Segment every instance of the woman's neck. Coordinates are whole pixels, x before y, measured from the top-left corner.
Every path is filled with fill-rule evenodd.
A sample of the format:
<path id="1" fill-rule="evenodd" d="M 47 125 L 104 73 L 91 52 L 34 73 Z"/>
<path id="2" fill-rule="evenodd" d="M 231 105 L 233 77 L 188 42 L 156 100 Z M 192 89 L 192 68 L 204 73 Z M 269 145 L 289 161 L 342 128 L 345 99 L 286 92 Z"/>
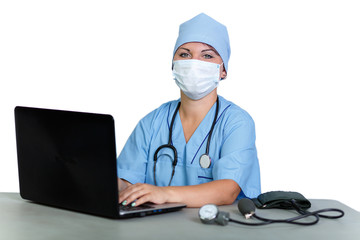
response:
<path id="1" fill-rule="evenodd" d="M 217 89 L 214 89 L 212 92 L 203 98 L 199 100 L 193 100 L 189 98 L 184 94 L 181 91 L 181 103 L 180 110 L 179 110 L 183 116 L 183 117 L 193 119 L 191 118 L 196 118 L 200 117 L 205 114 L 206 115 L 207 113 L 215 103 L 217 98 Z"/>
<path id="2" fill-rule="evenodd" d="M 183 128 L 185 140 L 188 142 L 192 135 L 205 117 L 208 112 L 215 103 L 217 98 L 217 89 L 214 89 L 210 94 L 199 100 L 193 100 L 189 98 L 183 93 L 181 91 L 181 103 L 179 113 Z"/>

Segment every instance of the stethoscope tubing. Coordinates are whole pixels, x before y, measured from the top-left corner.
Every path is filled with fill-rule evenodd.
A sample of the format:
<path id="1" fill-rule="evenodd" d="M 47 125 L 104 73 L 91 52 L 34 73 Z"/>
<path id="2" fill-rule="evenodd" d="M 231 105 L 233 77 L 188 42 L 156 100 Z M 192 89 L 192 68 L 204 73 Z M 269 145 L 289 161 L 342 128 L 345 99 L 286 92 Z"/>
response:
<path id="1" fill-rule="evenodd" d="M 154 183 L 157 187 L 156 176 L 156 166 L 157 162 L 158 154 L 161 149 L 168 148 L 172 149 L 172 150 L 174 154 L 174 159 L 172 165 L 172 172 L 168 186 L 170 186 L 171 183 L 175 173 L 175 168 L 177 164 L 178 160 L 177 150 L 176 149 L 172 144 L 172 133 L 175 119 L 180 107 L 181 103 L 182 102 L 179 102 L 172 117 L 172 118 L 169 130 L 169 139 L 167 144 L 162 145 L 155 151 L 154 156 L 154 165 L 153 169 Z M 212 133 L 216 123 L 218 115 L 219 109 L 219 99 L 217 96 L 216 105 L 216 111 L 215 115 L 208 137 L 205 155 L 209 156 L 209 149 Z"/>
<path id="2" fill-rule="evenodd" d="M 301 215 L 286 219 L 270 219 L 261 217 L 253 213 L 253 217 L 263 222 L 255 222 L 251 223 L 249 222 L 245 222 L 229 218 L 229 221 L 240 224 L 251 226 L 258 226 L 270 224 L 275 223 L 286 223 L 298 225 L 308 226 L 313 225 L 319 222 L 320 218 L 336 219 L 339 218 L 343 217 L 345 213 L 342 210 L 334 208 L 328 208 L 310 212 L 300 208 L 294 199 L 290 201 L 294 209 Z M 297 221 L 308 217 L 312 217 L 316 218 L 312 221 L 306 222 L 301 221 Z M 319 214 L 326 212 L 336 212 L 340 214 L 338 215 L 329 215 Z"/>
<path id="3" fill-rule="evenodd" d="M 219 99 L 217 96 L 216 105 L 216 110 L 215 115 L 213 120 L 212 125 L 210 129 L 209 135 L 208 137 L 206 149 L 206 153 L 205 154 L 209 156 L 209 149 L 211 138 L 213 131 L 214 128 L 217 120 L 219 109 Z"/>

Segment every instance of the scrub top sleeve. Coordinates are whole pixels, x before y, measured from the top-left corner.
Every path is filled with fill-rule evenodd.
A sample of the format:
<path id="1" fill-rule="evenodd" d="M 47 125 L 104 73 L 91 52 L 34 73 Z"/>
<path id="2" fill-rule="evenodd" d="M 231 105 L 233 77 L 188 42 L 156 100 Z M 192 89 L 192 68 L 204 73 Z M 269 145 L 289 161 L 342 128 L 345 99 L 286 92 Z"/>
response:
<path id="1" fill-rule="evenodd" d="M 225 136 L 221 150 L 220 157 L 214 164 L 213 172 L 214 180 L 223 179 L 231 179 L 237 182 L 245 196 L 251 198 L 256 197 L 261 193 L 260 184 L 260 173 L 256 147 L 255 144 L 255 128 L 253 119 L 245 112 L 235 116 L 229 117 L 229 121 L 224 128 L 224 136 Z"/>
<path id="2" fill-rule="evenodd" d="M 117 160 L 117 171 L 118 177 L 124 179 L 133 184 L 138 183 L 145 183 L 145 178 L 146 170 L 148 155 L 148 149 L 150 138 L 151 127 L 152 117 L 152 112 L 138 123 L 134 130 L 127 141 Z"/>

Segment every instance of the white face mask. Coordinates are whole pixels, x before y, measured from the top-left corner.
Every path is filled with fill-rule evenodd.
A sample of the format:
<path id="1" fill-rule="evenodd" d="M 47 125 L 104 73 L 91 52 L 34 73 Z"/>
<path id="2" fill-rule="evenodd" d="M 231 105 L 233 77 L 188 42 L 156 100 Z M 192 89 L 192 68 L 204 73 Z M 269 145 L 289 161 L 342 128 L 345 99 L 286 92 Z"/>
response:
<path id="1" fill-rule="evenodd" d="M 220 79 L 220 67 L 221 65 L 214 63 L 192 59 L 190 60 L 179 60 L 173 62 L 173 73 L 174 79 L 179 87 L 184 93 L 185 95 L 194 100 L 201 99 L 207 95 L 217 87 Z"/>

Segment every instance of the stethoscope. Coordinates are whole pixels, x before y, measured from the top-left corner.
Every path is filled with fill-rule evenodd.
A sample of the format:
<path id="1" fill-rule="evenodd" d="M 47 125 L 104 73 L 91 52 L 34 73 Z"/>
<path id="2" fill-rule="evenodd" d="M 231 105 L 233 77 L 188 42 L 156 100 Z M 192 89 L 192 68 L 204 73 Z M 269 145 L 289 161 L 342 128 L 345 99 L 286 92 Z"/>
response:
<path id="1" fill-rule="evenodd" d="M 169 140 L 167 144 L 162 145 L 155 151 L 154 156 L 154 170 L 153 168 L 154 176 L 154 181 L 155 185 L 157 185 L 156 178 L 156 165 L 158 157 L 158 152 L 162 149 L 166 148 L 170 148 L 173 152 L 174 156 L 174 159 L 172 165 L 172 172 L 170 180 L 168 185 L 169 187 L 171 183 L 175 172 L 175 168 L 177 164 L 178 159 L 177 152 L 176 148 L 171 144 L 172 142 L 172 132 L 175 119 L 180 107 L 181 103 L 182 102 L 179 102 L 173 115 L 172 118 L 169 131 Z M 219 100 L 217 97 L 216 104 L 216 111 L 215 115 L 208 137 L 206 149 L 206 152 L 200 156 L 199 162 L 201 167 L 204 168 L 209 168 L 211 165 L 211 159 L 209 156 L 209 149 L 212 133 L 218 116 L 219 106 Z"/>

